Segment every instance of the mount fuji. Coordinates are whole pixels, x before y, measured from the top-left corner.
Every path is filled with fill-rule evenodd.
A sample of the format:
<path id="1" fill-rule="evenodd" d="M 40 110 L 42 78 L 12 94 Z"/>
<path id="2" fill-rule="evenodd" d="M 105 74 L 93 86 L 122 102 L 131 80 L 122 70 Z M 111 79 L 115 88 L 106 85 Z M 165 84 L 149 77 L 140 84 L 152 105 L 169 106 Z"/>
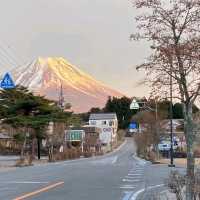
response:
<path id="1" fill-rule="evenodd" d="M 103 107 L 105 104 L 109 96 L 121 97 L 125 95 L 115 90 L 96 80 L 92 77 L 86 73 L 85 73 L 70 63 L 62 57 L 50 57 L 48 58 L 39 58 L 36 60 L 25 66 L 19 67 L 14 69 L 11 73 L 17 85 L 22 85 L 28 88 L 32 91 L 37 94 L 43 95 L 50 99 L 54 100 L 58 100 L 60 92 L 61 85 L 62 85 L 64 97 L 66 102 L 72 104 L 72 110 L 77 113 L 86 112 L 93 107 Z"/>

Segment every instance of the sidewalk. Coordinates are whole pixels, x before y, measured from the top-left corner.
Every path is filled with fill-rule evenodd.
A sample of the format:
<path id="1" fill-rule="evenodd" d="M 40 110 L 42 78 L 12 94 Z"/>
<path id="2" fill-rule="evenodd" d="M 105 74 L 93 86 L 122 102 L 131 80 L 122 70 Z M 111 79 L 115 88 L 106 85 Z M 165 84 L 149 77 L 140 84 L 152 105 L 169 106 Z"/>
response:
<path id="1" fill-rule="evenodd" d="M 11 156 L 6 156 L 0 155 L 0 173 L 3 169 L 4 170 L 8 168 L 14 168 L 16 164 L 17 160 L 21 159 L 20 158 L 20 156 L 15 156 L 9 155 Z M 121 146 L 125 143 L 125 140 L 121 140 L 123 141 L 119 141 L 115 146 L 114 145 L 112 150 L 111 152 L 110 147 L 105 147 L 104 152 L 104 154 L 100 156 L 107 155 L 108 155 L 108 154 L 116 151 Z M 48 157 L 46 156 L 42 156 L 40 160 L 37 159 L 33 160 L 32 164 L 34 165 L 38 165 L 46 163 L 48 163 Z M 61 161 L 57 161 L 55 162 L 59 162 Z M 79 159 L 78 157 L 77 160 Z M 67 160 L 62 160 L 65 161 Z"/>
<path id="2" fill-rule="evenodd" d="M 160 200 L 177 200 L 176 197 L 176 195 L 172 193 L 171 193 L 168 191 L 164 191 L 160 193 Z"/>
<path id="3" fill-rule="evenodd" d="M 3 168 L 8 168 L 15 167 L 16 161 L 19 160 L 20 156 L 4 156 L 0 155 L 0 170 L 2 171 Z M 39 159 L 38 161 L 37 159 L 33 161 L 33 164 L 38 164 L 45 163 L 49 160 L 48 159 L 47 157 L 41 157 L 40 161 Z"/>
<path id="4" fill-rule="evenodd" d="M 0 168 L 5 167 L 10 167 L 14 166 L 16 162 L 19 158 L 19 156 L 2 156 L 1 154 L 0 159 Z"/>
<path id="5" fill-rule="evenodd" d="M 187 159 L 185 158 L 174 158 L 174 163 L 176 166 L 185 167 L 187 166 Z M 161 159 L 159 160 L 160 164 L 169 164 L 170 163 L 170 159 Z M 196 166 L 200 167 L 200 158 L 196 158 L 195 161 L 195 166 Z"/>

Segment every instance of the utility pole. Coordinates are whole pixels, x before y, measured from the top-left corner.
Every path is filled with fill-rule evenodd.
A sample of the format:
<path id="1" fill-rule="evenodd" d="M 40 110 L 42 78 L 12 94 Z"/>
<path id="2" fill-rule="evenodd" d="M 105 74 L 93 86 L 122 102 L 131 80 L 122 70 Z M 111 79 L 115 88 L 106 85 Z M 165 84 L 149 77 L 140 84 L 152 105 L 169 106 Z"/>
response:
<path id="1" fill-rule="evenodd" d="M 173 139 L 173 107 L 172 94 L 173 96 L 172 89 L 173 89 L 172 86 L 172 66 L 171 64 L 170 71 L 170 140 L 171 144 L 170 153 L 170 164 L 167 166 L 171 167 L 175 167 L 174 162 L 174 156 L 173 145 L 174 147 L 173 142 L 174 142 Z"/>

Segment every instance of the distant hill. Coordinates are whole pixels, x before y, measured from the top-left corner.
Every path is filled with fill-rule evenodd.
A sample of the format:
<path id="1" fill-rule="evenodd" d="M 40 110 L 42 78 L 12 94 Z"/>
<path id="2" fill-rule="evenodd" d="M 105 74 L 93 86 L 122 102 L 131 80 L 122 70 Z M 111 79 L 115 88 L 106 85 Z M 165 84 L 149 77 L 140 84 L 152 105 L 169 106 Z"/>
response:
<path id="1" fill-rule="evenodd" d="M 44 95 L 48 98 L 55 100 L 58 100 L 60 87 L 62 83 L 64 95 L 66 103 L 70 103 L 72 106 L 72 110 L 77 113 L 80 112 L 84 112 L 88 111 L 92 107 L 103 107 L 109 96 L 113 96 L 120 97 L 125 95 L 117 91 L 110 88 L 104 84 L 96 80 L 76 67 L 71 64 L 63 58 L 58 57 L 54 58 L 48 57 L 50 58 L 39 58 L 28 65 L 16 68 L 12 72 L 14 79 L 16 84 L 22 85 L 39 94 Z"/>

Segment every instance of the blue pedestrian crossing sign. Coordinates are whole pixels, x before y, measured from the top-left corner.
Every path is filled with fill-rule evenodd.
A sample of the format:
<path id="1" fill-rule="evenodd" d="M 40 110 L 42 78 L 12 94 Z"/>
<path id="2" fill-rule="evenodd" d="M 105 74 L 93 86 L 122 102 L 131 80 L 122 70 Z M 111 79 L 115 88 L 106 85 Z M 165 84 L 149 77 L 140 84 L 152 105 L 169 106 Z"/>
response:
<path id="1" fill-rule="evenodd" d="M 11 89 L 15 88 L 15 86 L 14 82 L 11 77 L 9 73 L 6 73 L 4 77 L 1 82 L 1 86 L 0 84 L 1 88 L 6 89 Z"/>

